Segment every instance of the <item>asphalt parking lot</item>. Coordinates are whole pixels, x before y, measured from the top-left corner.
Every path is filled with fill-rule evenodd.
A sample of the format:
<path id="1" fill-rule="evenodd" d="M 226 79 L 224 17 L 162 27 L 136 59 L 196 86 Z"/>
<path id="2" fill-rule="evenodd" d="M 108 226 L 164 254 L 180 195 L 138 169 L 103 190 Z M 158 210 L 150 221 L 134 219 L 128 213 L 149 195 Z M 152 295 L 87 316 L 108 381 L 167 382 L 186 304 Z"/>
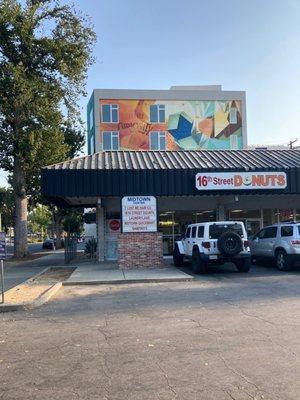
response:
<path id="1" fill-rule="evenodd" d="M 164 399 L 245 400 L 249 399 L 286 400 L 300 398 L 300 269 L 287 273 L 280 273 L 273 268 L 254 267 L 249 274 L 238 273 L 229 265 L 208 275 L 198 277 L 192 282 L 103 286 L 64 287 L 53 300 L 39 309 L 23 312 L 4 314 L 0 316 L 0 374 L 1 378 L 0 399 L 107 399 L 111 400 Z"/>

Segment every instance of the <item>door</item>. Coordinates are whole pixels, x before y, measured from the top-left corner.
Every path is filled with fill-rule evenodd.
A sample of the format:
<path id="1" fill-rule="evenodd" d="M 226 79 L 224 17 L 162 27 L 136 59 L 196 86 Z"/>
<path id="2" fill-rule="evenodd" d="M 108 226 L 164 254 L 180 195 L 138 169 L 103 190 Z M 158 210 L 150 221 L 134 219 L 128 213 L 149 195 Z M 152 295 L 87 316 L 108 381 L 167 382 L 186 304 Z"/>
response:
<path id="1" fill-rule="evenodd" d="M 185 236 L 183 243 L 184 249 L 184 253 L 185 255 L 189 255 L 190 236 L 191 234 L 191 227 L 188 227 L 186 231 Z"/>
<path id="2" fill-rule="evenodd" d="M 252 255 L 263 256 L 268 257 L 273 255 L 273 248 L 276 240 L 277 232 L 277 227 L 275 226 L 273 227 L 268 227 L 263 229 L 253 238 L 251 247 L 251 251 Z"/>
<path id="3" fill-rule="evenodd" d="M 196 235 L 197 227 L 195 226 L 191 226 L 193 227 L 188 227 L 185 238 L 184 242 L 184 246 L 185 254 L 188 256 L 192 256 L 192 250 L 196 240 Z"/>
<path id="4" fill-rule="evenodd" d="M 261 227 L 261 220 L 259 219 L 246 219 L 245 222 L 245 227 L 247 232 L 248 238 L 249 236 L 253 236 L 255 235 L 260 231 Z"/>

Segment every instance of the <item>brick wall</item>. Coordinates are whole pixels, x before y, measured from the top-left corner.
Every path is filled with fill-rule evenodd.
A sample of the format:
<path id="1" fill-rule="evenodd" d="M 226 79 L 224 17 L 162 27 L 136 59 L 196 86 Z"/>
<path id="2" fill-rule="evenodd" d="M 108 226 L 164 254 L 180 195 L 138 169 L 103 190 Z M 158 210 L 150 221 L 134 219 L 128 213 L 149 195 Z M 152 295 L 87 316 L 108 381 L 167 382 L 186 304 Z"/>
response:
<path id="1" fill-rule="evenodd" d="M 162 234 L 157 232 L 147 233 L 123 233 L 119 235 L 118 246 L 118 264 L 120 269 L 149 268 L 163 267 L 163 249 Z"/>

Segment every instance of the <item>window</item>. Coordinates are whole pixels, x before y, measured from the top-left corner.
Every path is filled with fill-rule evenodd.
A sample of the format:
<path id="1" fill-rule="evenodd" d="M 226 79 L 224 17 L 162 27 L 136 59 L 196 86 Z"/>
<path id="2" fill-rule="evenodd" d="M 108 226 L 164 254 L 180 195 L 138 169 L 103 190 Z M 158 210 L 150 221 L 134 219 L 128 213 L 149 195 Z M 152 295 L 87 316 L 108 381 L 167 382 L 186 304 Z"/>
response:
<path id="1" fill-rule="evenodd" d="M 282 237 L 293 236 L 293 226 L 282 226 L 281 229 L 281 235 Z"/>
<path id="2" fill-rule="evenodd" d="M 228 231 L 232 231 L 236 233 L 241 237 L 243 237 L 243 231 L 241 225 L 241 224 L 234 223 L 232 224 L 216 224 L 218 223 L 209 226 L 209 238 L 212 239 L 218 239 L 223 233 Z"/>
<path id="3" fill-rule="evenodd" d="M 95 147 L 94 136 L 93 134 L 90 138 L 90 154 L 96 153 L 95 152 Z"/>
<path id="4" fill-rule="evenodd" d="M 277 227 L 268 227 L 263 229 L 258 233 L 257 238 L 261 239 L 265 239 L 274 238 L 277 236 Z"/>
<path id="5" fill-rule="evenodd" d="M 204 236 L 204 226 L 199 226 L 198 229 L 198 233 L 197 237 L 199 238 L 203 238 Z"/>
<path id="6" fill-rule="evenodd" d="M 119 132 L 114 131 L 112 132 L 103 132 L 102 134 L 102 138 L 103 150 L 118 150 L 119 148 Z"/>
<path id="7" fill-rule="evenodd" d="M 229 114 L 229 123 L 234 124 L 238 123 L 237 122 L 237 109 L 235 108 L 231 108 Z"/>
<path id="8" fill-rule="evenodd" d="M 150 132 L 150 149 L 153 150 L 166 150 L 166 137 L 165 132 L 159 131 L 157 132 Z"/>
<path id="9" fill-rule="evenodd" d="M 192 233 L 191 237 L 194 238 L 196 237 L 196 233 L 197 227 L 195 226 L 193 227 L 192 228 Z"/>
<path id="10" fill-rule="evenodd" d="M 119 121 L 119 106 L 115 104 L 104 104 L 106 105 L 102 105 L 102 122 L 107 123 L 118 123 Z"/>
<path id="11" fill-rule="evenodd" d="M 189 238 L 190 236 L 191 228 L 189 228 L 191 227 L 187 228 L 186 234 L 186 238 Z"/>
<path id="12" fill-rule="evenodd" d="M 238 136 L 234 134 L 230 135 L 230 148 L 231 150 L 235 150 L 238 149 Z"/>
<path id="13" fill-rule="evenodd" d="M 165 105 L 164 105 L 158 104 L 160 105 L 150 105 L 150 122 L 153 123 L 164 123 L 165 121 Z"/>
<path id="14" fill-rule="evenodd" d="M 93 129 L 94 123 L 94 114 L 93 116 L 94 111 L 92 107 L 89 113 L 89 128 L 90 130 Z"/>

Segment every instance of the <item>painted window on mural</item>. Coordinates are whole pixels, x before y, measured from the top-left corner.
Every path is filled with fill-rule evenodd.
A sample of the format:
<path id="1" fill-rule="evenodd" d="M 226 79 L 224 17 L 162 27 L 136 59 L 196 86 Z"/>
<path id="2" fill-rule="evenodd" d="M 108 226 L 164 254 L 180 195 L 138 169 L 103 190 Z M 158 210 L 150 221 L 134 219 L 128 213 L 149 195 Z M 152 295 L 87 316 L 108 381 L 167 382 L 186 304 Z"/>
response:
<path id="1" fill-rule="evenodd" d="M 103 132 L 102 136 L 103 144 L 103 150 L 108 150 L 106 151 L 115 150 L 119 150 L 119 132 L 113 131 L 112 132 L 106 131 L 107 132 Z"/>
<path id="2" fill-rule="evenodd" d="M 230 147 L 233 151 L 234 150 L 238 149 L 238 139 L 237 135 L 234 135 L 234 134 L 230 136 Z"/>
<path id="3" fill-rule="evenodd" d="M 229 115 L 229 123 L 236 124 L 237 122 L 237 109 L 235 108 L 231 108 Z"/>
<path id="4" fill-rule="evenodd" d="M 157 132 L 153 131 L 155 132 L 150 132 L 150 149 L 153 150 L 166 150 L 166 141 L 165 132 L 160 132 L 162 131 Z"/>
<path id="5" fill-rule="evenodd" d="M 102 106 L 102 122 L 107 123 L 118 123 L 119 121 L 119 106 L 116 104 L 107 104 Z"/>
<path id="6" fill-rule="evenodd" d="M 165 121 L 165 105 L 159 104 L 155 105 L 151 105 L 150 108 L 150 122 L 153 123 L 164 123 Z"/>
<path id="7" fill-rule="evenodd" d="M 100 100 L 100 109 L 106 122 L 101 119 L 99 132 L 108 131 L 119 131 L 119 150 L 148 150 L 155 146 L 162 149 L 160 146 L 158 136 L 151 141 L 151 132 L 165 132 L 165 150 L 218 150 L 243 149 L 242 116 L 242 102 L 238 100 L 207 101 L 201 100 L 165 100 L 162 105 L 162 101 L 149 100 L 117 99 Z M 101 147 L 102 134 L 99 134 L 98 138 Z"/>

